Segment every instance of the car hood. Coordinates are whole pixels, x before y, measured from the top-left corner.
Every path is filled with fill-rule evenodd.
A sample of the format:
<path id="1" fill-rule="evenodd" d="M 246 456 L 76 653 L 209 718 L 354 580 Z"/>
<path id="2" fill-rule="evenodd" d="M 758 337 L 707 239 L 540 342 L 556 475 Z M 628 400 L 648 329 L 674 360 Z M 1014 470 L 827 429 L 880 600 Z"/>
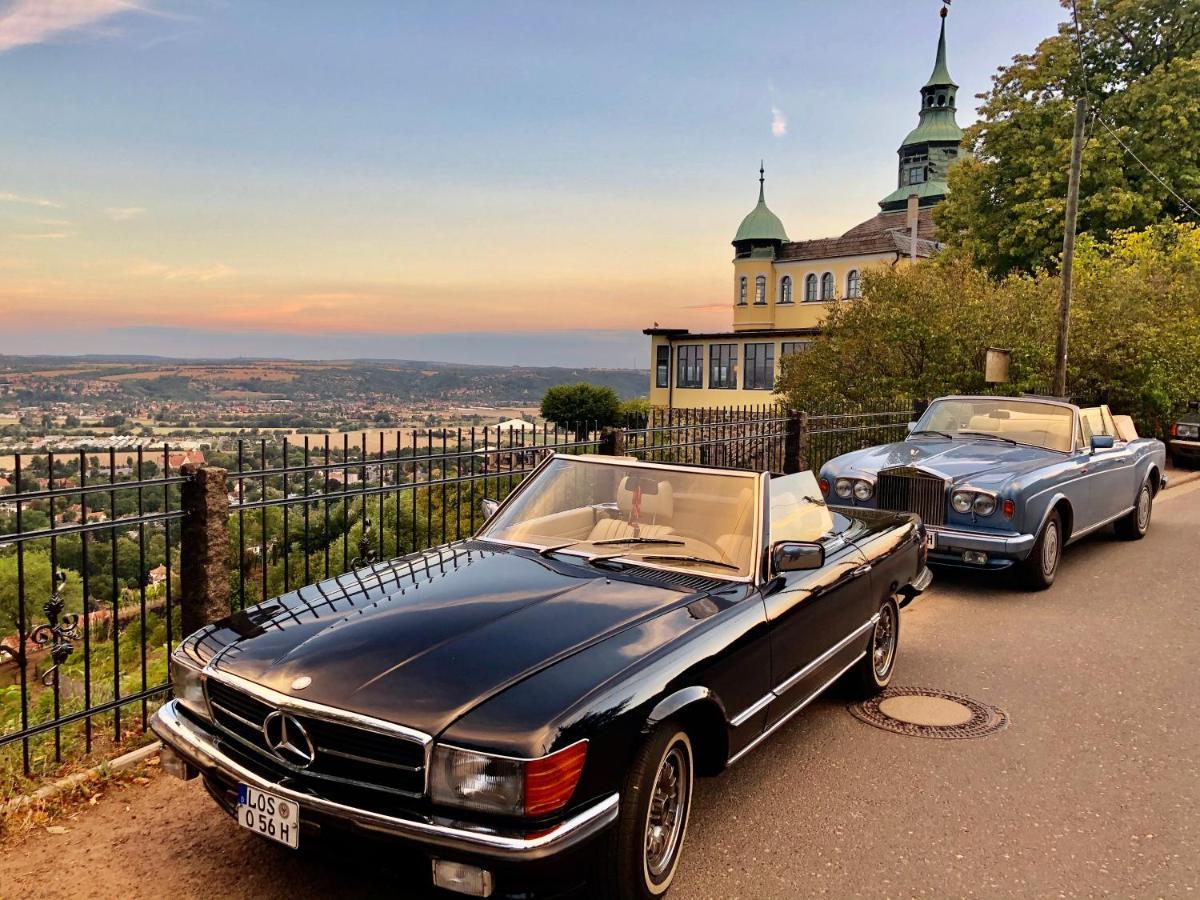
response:
<path id="1" fill-rule="evenodd" d="M 469 544 L 344 575 L 231 616 L 214 627 L 212 638 L 227 646 L 212 662 L 213 671 L 231 673 L 286 694 L 402 724 L 435 735 L 475 706 L 547 666 L 689 599 L 688 591 L 663 584 L 632 582 L 572 563 L 539 558 L 534 552 Z M 309 676 L 311 685 L 294 692 L 290 684 L 300 676 Z"/>
<path id="2" fill-rule="evenodd" d="M 875 474 L 881 470 L 898 466 L 915 466 L 959 483 L 975 480 L 988 473 L 1002 472 L 1006 478 L 1024 473 L 1064 458 L 1063 454 L 1035 447 L 1017 446 L 994 440 L 943 440 L 921 439 L 878 446 L 848 454 L 840 459 L 835 475 L 847 474 L 851 470 Z"/>

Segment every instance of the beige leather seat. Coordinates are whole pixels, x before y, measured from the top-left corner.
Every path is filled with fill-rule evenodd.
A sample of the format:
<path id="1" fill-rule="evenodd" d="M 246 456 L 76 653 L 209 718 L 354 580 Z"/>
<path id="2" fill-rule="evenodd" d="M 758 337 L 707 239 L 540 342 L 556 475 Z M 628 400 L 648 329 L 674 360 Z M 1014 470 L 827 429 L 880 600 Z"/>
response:
<path id="1" fill-rule="evenodd" d="M 636 536 L 633 525 L 629 521 L 633 505 L 634 492 L 628 486 L 628 476 L 620 482 L 617 492 L 618 517 L 603 519 L 595 524 L 588 538 L 589 541 L 626 539 L 637 536 L 649 538 L 661 537 L 673 533 L 670 523 L 674 513 L 673 490 L 669 482 L 661 481 L 657 483 L 657 493 L 643 492 L 640 507 L 639 527 Z"/>

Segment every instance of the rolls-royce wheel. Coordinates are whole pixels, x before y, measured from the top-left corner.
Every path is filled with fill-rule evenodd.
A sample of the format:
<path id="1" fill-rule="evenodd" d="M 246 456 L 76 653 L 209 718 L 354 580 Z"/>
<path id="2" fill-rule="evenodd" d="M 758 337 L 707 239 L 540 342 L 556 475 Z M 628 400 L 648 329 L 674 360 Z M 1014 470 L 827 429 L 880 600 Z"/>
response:
<path id="1" fill-rule="evenodd" d="M 1036 591 L 1048 589 L 1054 582 L 1058 570 L 1062 547 L 1062 535 L 1061 520 L 1058 512 L 1054 511 L 1049 516 L 1030 554 L 1021 564 L 1022 580 L 1027 588 Z"/>
<path id="2" fill-rule="evenodd" d="M 591 886 L 593 896 L 637 900 L 662 897 L 669 889 L 676 873 L 687 828 L 693 785 L 694 761 L 692 745 L 687 732 L 675 722 L 667 722 L 659 726 L 640 749 L 626 777 L 620 803 L 620 813 L 597 857 L 599 871 Z"/>
<path id="3" fill-rule="evenodd" d="M 888 686 L 894 671 L 898 648 L 900 621 L 898 606 L 894 598 L 887 598 L 880 607 L 866 655 L 847 673 L 847 685 L 856 697 L 866 699 L 879 693 Z"/>
<path id="4" fill-rule="evenodd" d="M 1113 524 L 1117 536 L 1124 540 L 1138 540 L 1144 537 L 1149 528 L 1151 519 L 1154 494 L 1149 478 L 1142 483 L 1134 509 Z"/>

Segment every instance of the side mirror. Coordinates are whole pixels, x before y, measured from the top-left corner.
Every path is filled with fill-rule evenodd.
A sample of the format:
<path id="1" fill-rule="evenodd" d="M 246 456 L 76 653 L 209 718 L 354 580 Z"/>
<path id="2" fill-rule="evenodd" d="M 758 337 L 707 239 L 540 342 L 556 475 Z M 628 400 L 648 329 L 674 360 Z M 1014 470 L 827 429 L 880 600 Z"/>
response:
<path id="1" fill-rule="evenodd" d="M 481 505 L 483 517 L 485 522 L 491 518 L 498 510 L 500 503 L 493 499 L 483 499 Z"/>
<path id="2" fill-rule="evenodd" d="M 906 429 L 908 433 L 913 432 L 917 424 L 917 421 L 910 421 L 906 423 Z"/>
<path id="3" fill-rule="evenodd" d="M 1091 439 L 1091 448 L 1095 450 L 1110 449 L 1114 447 L 1115 440 L 1113 436 L 1107 435 L 1093 435 Z"/>
<path id="4" fill-rule="evenodd" d="M 821 569 L 825 561 L 825 551 L 824 546 L 818 543 L 804 542 L 781 542 L 772 548 L 771 558 L 773 569 L 776 573 Z"/>

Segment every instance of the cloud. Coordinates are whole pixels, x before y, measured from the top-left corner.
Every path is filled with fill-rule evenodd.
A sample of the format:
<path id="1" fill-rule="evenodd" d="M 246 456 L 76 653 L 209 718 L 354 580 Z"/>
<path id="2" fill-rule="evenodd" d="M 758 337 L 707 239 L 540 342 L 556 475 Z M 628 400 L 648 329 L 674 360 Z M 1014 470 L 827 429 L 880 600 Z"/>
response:
<path id="1" fill-rule="evenodd" d="M 92 27 L 113 16 L 128 12 L 147 12 L 146 7 L 132 0 L 15 0 L 0 16 L 0 52 L 23 46 L 43 43 L 65 33 Z"/>
<path id="2" fill-rule="evenodd" d="M 27 240 L 51 240 L 64 239 L 73 236 L 74 232 L 58 231 L 56 232 L 22 233 L 11 234 L 11 238 Z"/>
<path id="3" fill-rule="evenodd" d="M 0 202 L 28 205 L 44 208 L 60 208 L 61 204 L 47 199 L 22 195 L 11 192 L 0 192 Z"/>
<path id="4" fill-rule="evenodd" d="M 215 263 L 203 266 L 172 267 L 165 264 L 148 262 L 136 265 L 128 271 L 132 275 L 144 277 L 157 277 L 167 281 L 176 281 L 202 283 L 227 277 L 237 273 L 235 269 L 222 263 Z"/>
<path id="5" fill-rule="evenodd" d="M 787 134 L 787 120 L 783 111 L 777 107 L 772 106 L 771 110 L 772 114 L 771 129 L 772 136 L 781 137 Z"/>
<path id="6" fill-rule="evenodd" d="M 114 222 L 122 222 L 130 220 L 144 214 L 147 210 L 142 207 L 110 207 L 105 210 L 106 215 Z"/>

